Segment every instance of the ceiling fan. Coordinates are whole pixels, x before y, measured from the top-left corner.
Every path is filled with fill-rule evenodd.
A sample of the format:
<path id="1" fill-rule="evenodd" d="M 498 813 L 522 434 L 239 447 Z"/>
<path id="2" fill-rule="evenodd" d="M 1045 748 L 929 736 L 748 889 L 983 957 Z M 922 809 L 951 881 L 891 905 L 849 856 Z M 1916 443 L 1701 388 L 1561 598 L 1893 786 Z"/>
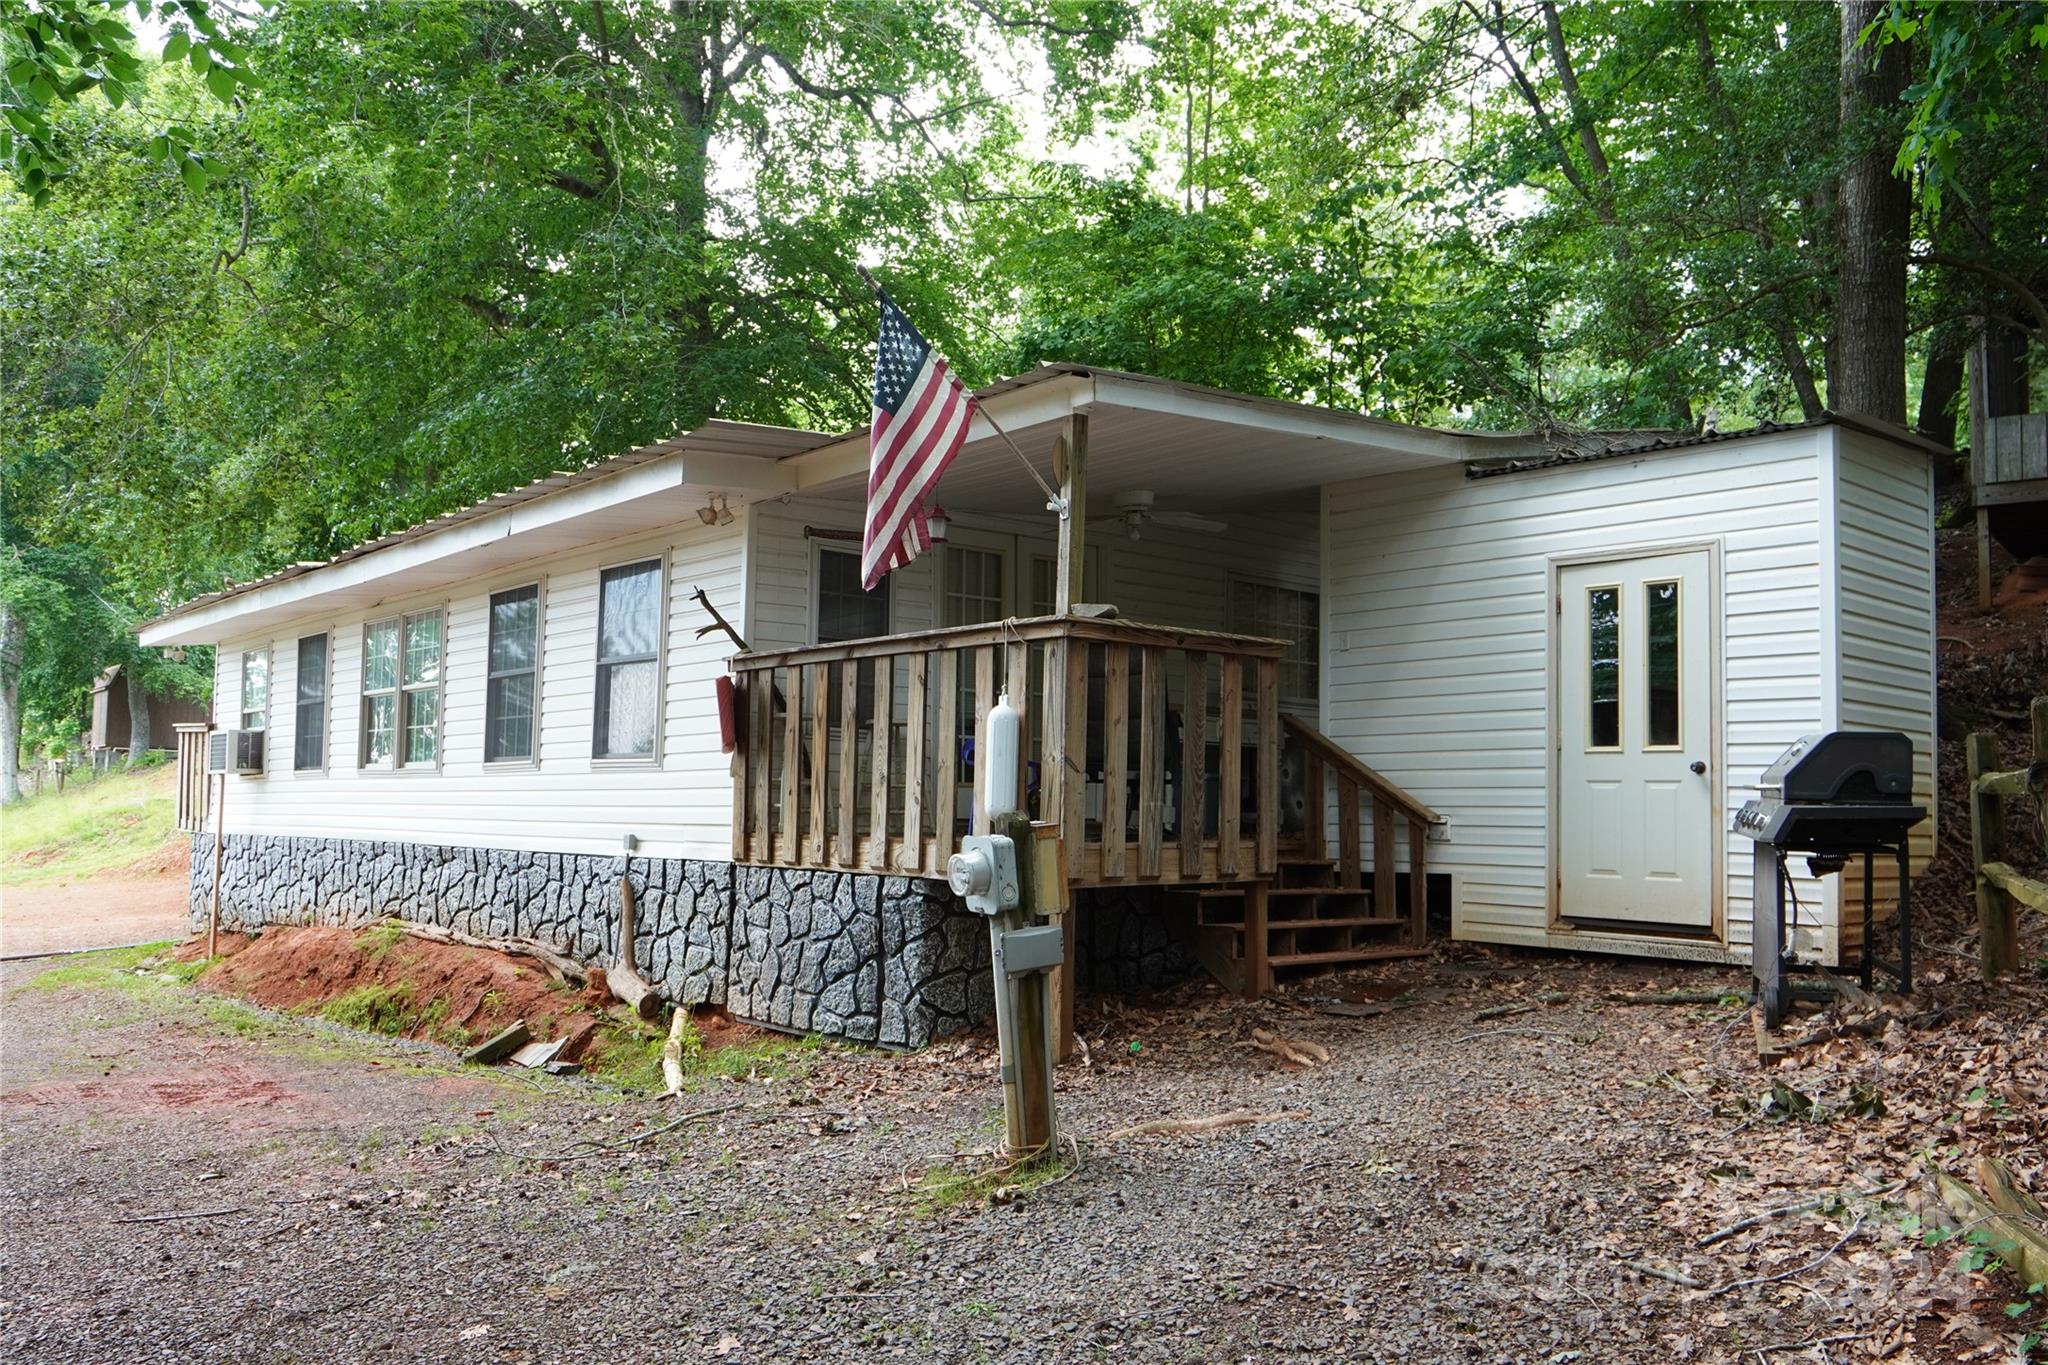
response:
<path id="1" fill-rule="evenodd" d="M 1115 516 L 1094 518 L 1097 523 L 1114 521 L 1121 524 L 1127 537 L 1134 541 L 1139 539 L 1146 524 L 1155 523 L 1161 526 L 1210 533 L 1220 533 L 1228 530 L 1228 523 L 1187 512 L 1155 508 L 1155 493 L 1148 489 L 1134 489 L 1115 494 Z"/>

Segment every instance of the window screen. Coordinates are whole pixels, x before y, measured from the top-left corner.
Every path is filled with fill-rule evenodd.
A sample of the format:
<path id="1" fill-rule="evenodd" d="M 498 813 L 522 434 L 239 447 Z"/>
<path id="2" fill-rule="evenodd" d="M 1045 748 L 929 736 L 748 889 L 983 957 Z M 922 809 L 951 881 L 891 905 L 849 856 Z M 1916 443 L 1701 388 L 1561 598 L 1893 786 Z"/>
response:
<path id="1" fill-rule="evenodd" d="M 660 562 L 652 560 L 605 570 L 601 575 L 596 713 L 593 755 L 600 758 L 650 758 L 655 756 L 659 714 Z"/>
<path id="2" fill-rule="evenodd" d="M 534 756 L 538 693 L 539 615 L 539 587 L 531 585 L 494 594 L 490 597 L 485 753 L 486 762 L 529 760 Z"/>
<path id="3" fill-rule="evenodd" d="M 325 765 L 329 637 L 324 633 L 300 638 L 298 642 L 295 694 L 294 768 L 298 770 L 319 770 Z"/>

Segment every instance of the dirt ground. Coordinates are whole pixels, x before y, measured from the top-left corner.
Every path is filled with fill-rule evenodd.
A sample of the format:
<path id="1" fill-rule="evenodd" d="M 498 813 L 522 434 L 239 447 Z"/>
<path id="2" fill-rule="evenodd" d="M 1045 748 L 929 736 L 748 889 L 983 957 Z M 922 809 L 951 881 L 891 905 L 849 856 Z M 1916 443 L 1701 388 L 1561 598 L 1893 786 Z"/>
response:
<path id="1" fill-rule="evenodd" d="M 173 876 L 119 877 L 0 888 L 0 959 L 160 941 L 182 936 L 186 929 L 189 890 L 183 873 Z"/>
<path id="2" fill-rule="evenodd" d="M 1745 1011 L 1720 1004 L 1629 1006 L 1610 997 L 1678 985 L 1742 988 L 1735 972 L 1453 950 L 1433 961 L 1305 984 L 1284 998 L 1248 1006 L 1196 985 L 1155 1006 L 1084 1001 L 1085 1056 L 1060 1071 L 1060 1118 L 1084 1158 L 1051 1177 L 982 1175 L 1001 1124 L 991 1040 L 977 1037 L 907 1057 L 826 1049 L 793 1076 L 711 1081 L 678 1103 L 631 1096 L 592 1080 L 458 1069 L 445 1049 L 354 1034 L 90 960 L 0 966 L 0 1354 L 9 1360 L 918 1361 L 1491 1361 L 2010 1360 L 2037 1313 L 2009 1320 L 2010 1277 L 1969 1271 L 1955 1242 L 1928 1246 L 1920 1167 L 1997 1150 L 2041 1189 L 2048 1047 L 2038 982 L 2006 1001 L 1986 997 L 1933 948 L 1929 983 L 1884 1034 L 1815 1041 L 1768 1068 L 1758 1062 Z M 1129 1123 L 1242 1109 L 1284 1116 L 1200 1134 L 1109 1138 Z M 1249 1046 L 1255 1026 L 1328 1048 L 1329 1064 L 1297 1069 Z M 1819 1209 L 1776 1217 L 1702 1250 L 1698 1239 L 1743 1217 L 1826 1196 Z M 1767 1114 L 1774 1081 L 1818 1106 L 1803 1118 Z M 1858 1085 L 1891 1107 L 1857 1105 Z"/>

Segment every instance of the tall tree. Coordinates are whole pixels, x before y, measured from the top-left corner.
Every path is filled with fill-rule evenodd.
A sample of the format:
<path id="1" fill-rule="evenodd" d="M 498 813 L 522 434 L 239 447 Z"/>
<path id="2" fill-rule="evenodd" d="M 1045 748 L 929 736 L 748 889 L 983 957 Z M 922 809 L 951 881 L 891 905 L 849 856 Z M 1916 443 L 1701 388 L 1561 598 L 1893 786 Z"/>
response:
<path id="1" fill-rule="evenodd" d="M 1906 422 L 1907 243 L 1911 214 L 1911 195 L 1906 181 L 1896 172 L 1904 112 L 1901 102 L 1910 73 L 1909 50 L 1905 44 L 1868 45 L 1865 33 L 1884 13 L 1884 0 L 1843 0 L 1841 8 L 1839 90 L 1843 159 L 1839 196 L 1839 278 L 1836 293 L 1836 336 L 1829 392 L 1835 410 L 1880 418 L 1903 426 Z"/>

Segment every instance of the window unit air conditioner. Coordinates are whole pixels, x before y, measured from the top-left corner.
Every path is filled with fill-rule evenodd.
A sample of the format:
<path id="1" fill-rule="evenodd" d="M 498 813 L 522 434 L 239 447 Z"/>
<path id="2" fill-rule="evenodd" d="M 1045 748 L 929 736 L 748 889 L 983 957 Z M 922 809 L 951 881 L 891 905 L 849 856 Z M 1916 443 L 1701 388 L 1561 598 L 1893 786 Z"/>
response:
<path id="1" fill-rule="evenodd" d="M 208 734 L 206 773 L 210 775 L 262 775 L 264 760 L 264 732 L 259 730 L 217 729 Z"/>

